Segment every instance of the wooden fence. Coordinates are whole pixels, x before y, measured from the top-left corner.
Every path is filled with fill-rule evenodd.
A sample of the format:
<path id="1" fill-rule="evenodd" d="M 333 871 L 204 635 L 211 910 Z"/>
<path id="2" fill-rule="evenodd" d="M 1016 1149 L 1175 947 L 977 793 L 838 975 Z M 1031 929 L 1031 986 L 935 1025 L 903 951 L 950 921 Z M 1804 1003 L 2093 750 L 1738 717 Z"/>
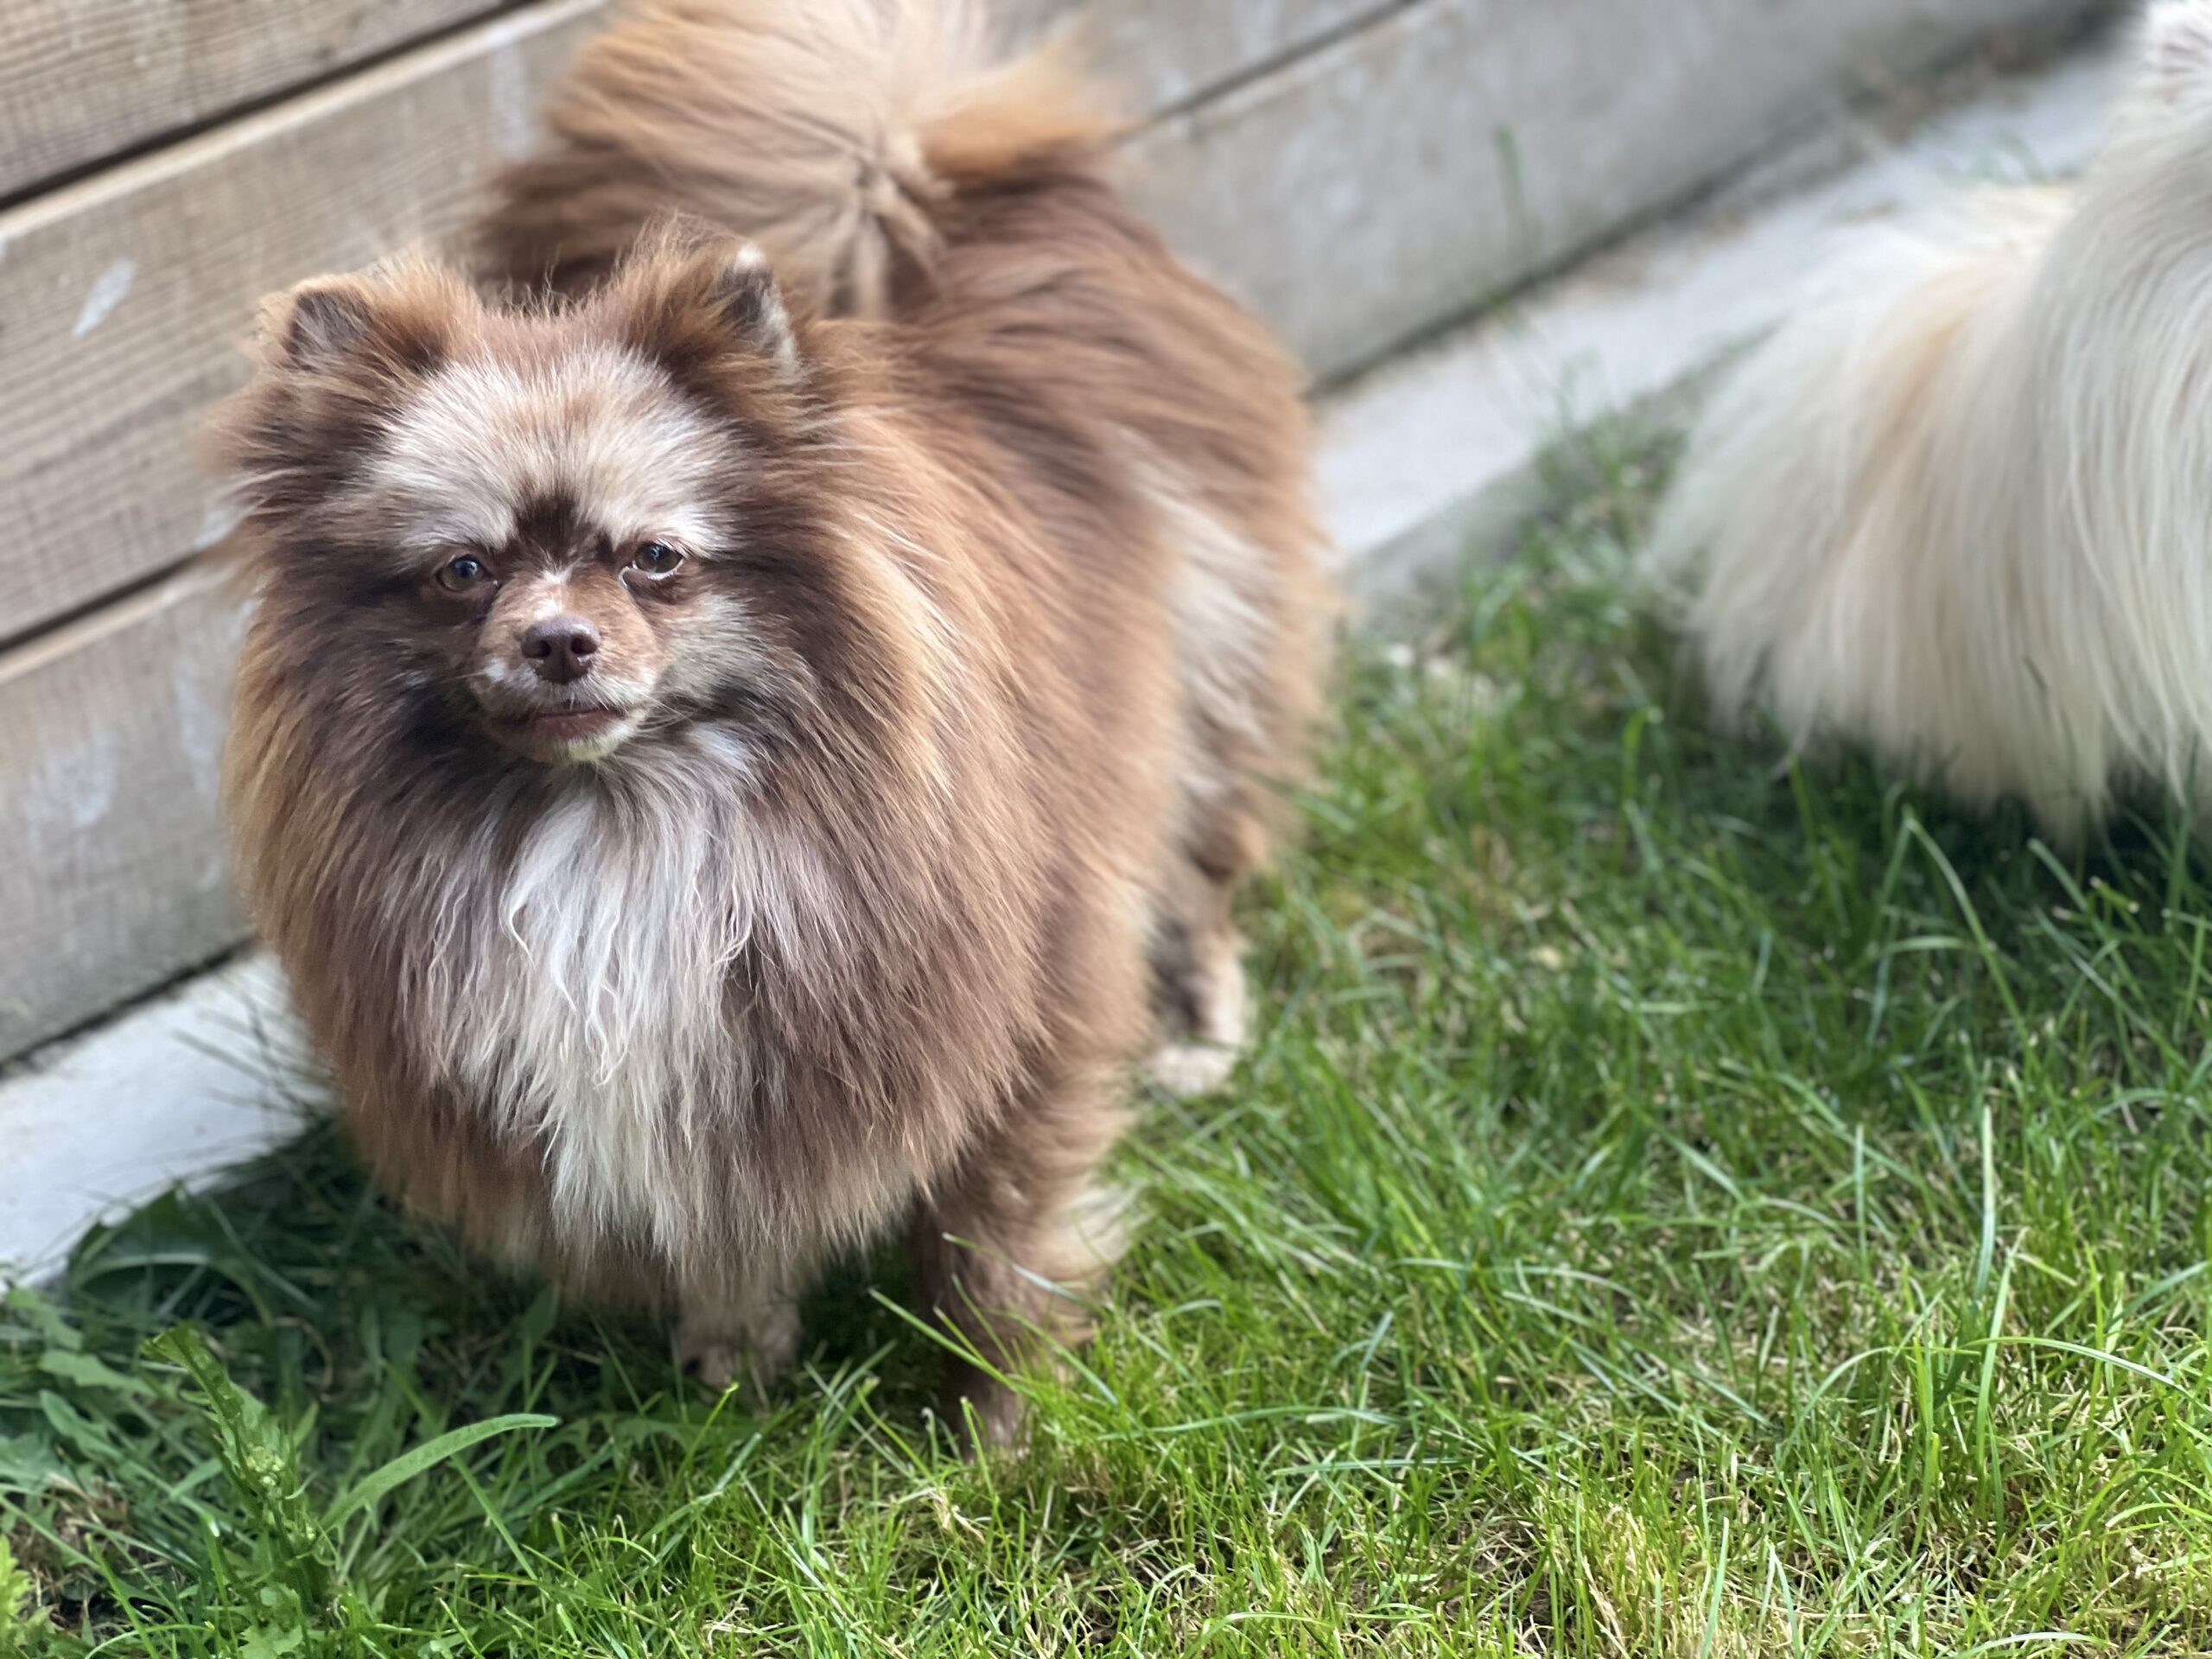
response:
<path id="1" fill-rule="evenodd" d="M 530 145 L 540 99 L 577 43 L 605 20 L 602 1 L 0 0 L 0 1058 L 83 1022 L 236 945 L 243 931 L 227 889 L 214 778 L 238 620 L 233 601 L 190 561 L 229 530 L 216 487 L 194 466 L 194 428 L 243 372 L 238 347 L 260 296 L 316 271 L 362 265 L 395 245 L 443 238 L 467 214 L 484 173 Z M 1177 245 L 1282 327 L 1322 379 L 1355 371 L 1724 174 L 1868 81 L 1909 72 L 1988 31 L 2092 10 L 2090 0 L 1005 0 L 1016 33 L 1081 26 L 1101 67 L 1148 121 L 1130 145 L 1129 176 Z"/>

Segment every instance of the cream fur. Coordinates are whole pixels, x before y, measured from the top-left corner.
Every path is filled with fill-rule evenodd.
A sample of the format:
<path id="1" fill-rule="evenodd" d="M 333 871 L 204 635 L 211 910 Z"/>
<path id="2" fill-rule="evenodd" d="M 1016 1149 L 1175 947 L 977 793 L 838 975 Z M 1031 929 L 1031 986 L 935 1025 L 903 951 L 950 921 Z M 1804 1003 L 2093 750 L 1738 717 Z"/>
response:
<path id="1" fill-rule="evenodd" d="M 595 524 L 632 527 L 676 537 L 692 548 L 713 546 L 724 528 L 703 507 L 712 481 L 734 460 L 721 432 L 673 396 L 666 373 L 629 350 L 594 344 L 520 369 L 486 355 L 449 365 L 428 380 L 411 404 L 390 423 L 391 440 L 356 486 L 359 510 L 403 553 L 414 555 L 466 541 L 496 548 L 514 534 L 516 507 L 558 489 L 573 496 L 582 514 Z"/>
<path id="2" fill-rule="evenodd" d="M 1724 721 L 1766 705 L 1796 745 L 1850 741 L 1976 804 L 2017 796 L 2055 833 L 2072 837 L 2107 811 L 2116 789 L 2146 781 L 2212 806 L 2212 0 L 2169 0 L 2147 16 L 2143 70 L 2117 114 L 2105 151 L 2077 189 L 1984 192 L 1927 222 L 1864 234 L 1816 276 L 1791 320 L 1732 377 L 1700 424 L 1656 536 L 1650 567 L 1675 599 Z"/>

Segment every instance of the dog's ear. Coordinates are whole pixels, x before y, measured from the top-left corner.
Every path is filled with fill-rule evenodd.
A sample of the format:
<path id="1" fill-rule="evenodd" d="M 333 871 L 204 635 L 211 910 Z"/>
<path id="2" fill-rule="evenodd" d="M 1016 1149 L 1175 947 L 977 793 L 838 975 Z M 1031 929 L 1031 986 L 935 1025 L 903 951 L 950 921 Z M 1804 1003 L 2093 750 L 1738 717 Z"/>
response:
<path id="1" fill-rule="evenodd" d="M 681 375 L 737 353 L 772 365 L 778 380 L 794 386 L 804 379 L 804 346 L 775 276 L 760 249 L 740 238 L 697 235 L 680 226 L 641 245 L 613 291 L 629 342 Z"/>
<path id="2" fill-rule="evenodd" d="M 708 284 L 714 303 L 731 332 L 777 365 L 787 378 L 797 375 L 799 366 L 799 348 L 796 332 L 776 278 L 760 247 L 748 241 L 721 245 L 709 253 Z"/>
<path id="3" fill-rule="evenodd" d="M 314 375 L 329 374 L 363 364 L 385 373 L 428 372 L 446 357 L 453 336 L 475 303 L 465 285 L 452 273 L 420 257 L 402 257 L 365 273 L 325 276 L 310 279 L 264 303 L 262 323 L 265 359 L 274 365 Z"/>
<path id="4" fill-rule="evenodd" d="M 2174 107 L 2212 111 L 2212 0 L 2155 0 L 2148 16 L 2150 72 L 2167 100 Z"/>
<path id="5" fill-rule="evenodd" d="M 296 286 L 270 306 L 265 325 L 270 340 L 284 361 L 292 367 L 312 371 L 330 368 L 358 347 L 368 336 L 375 322 L 375 298 L 366 283 L 353 276 L 334 276 L 311 279 Z"/>

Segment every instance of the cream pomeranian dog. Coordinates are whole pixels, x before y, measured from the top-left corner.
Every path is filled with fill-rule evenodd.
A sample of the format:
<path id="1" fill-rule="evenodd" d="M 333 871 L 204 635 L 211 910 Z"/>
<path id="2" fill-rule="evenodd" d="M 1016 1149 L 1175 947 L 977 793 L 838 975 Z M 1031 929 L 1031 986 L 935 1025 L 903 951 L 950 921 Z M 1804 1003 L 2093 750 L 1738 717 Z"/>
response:
<path id="1" fill-rule="evenodd" d="M 1796 744 L 1849 741 L 1974 805 L 2018 797 L 2057 836 L 2077 836 L 2129 785 L 2171 788 L 2212 823 L 2212 0 L 2164 0 L 2143 23 L 2144 60 L 2096 162 L 2075 189 L 1988 190 L 1958 204 L 1938 222 L 1872 231 L 1817 276 L 1791 319 L 1727 381 L 1699 428 L 1656 538 L 1651 565 L 1680 601 L 1720 719 L 1767 708 Z"/>
<path id="2" fill-rule="evenodd" d="M 1298 374 L 1265 331 L 1176 262 L 1106 181 L 1108 130 L 1050 60 L 990 61 L 962 0 L 640 0 L 586 52 L 549 113 L 554 142 L 506 177 L 480 232 L 483 284 L 422 260 L 312 282 L 271 302 L 257 372 L 224 423 L 257 603 L 241 665 L 228 783 L 245 889 L 335 1077 L 353 1141 L 390 1188 L 486 1249 L 594 1297 L 669 1313 L 682 1360 L 710 1380 L 768 1382 L 798 1349 L 798 1301 L 832 1256 L 903 1230 L 920 1300 L 970 1349 L 950 1386 L 982 1436 L 1011 1439 L 1020 1415 L 1007 1373 L 1073 1339 L 1116 1243 L 1098 1166 L 1124 1126 L 1128 1069 L 1163 1038 L 1217 1070 L 1241 1035 L 1244 997 L 1229 899 L 1268 851 L 1278 782 L 1299 772 L 1327 629 Z"/>

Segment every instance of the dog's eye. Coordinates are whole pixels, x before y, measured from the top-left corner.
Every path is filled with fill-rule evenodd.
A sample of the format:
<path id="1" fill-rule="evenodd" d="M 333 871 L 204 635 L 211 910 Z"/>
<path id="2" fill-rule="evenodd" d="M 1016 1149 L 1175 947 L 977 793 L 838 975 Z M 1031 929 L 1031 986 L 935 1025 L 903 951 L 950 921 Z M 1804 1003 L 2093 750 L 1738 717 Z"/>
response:
<path id="1" fill-rule="evenodd" d="M 465 593 L 489 578 L 490 572 L 482 560 L 474 556 L 463 555 L 450 561 L 438 572 L 437 580 L 440 585 L 450 593 Z"/>
<path id="2" fill-rule="evenodd" d="M 652 541 L 639 547 L 632 556 L 631 567 L 649 576 L 660 577 L 672 574 L 683 562 L 684 556 L 680 550 L 665 542 Z"/>

